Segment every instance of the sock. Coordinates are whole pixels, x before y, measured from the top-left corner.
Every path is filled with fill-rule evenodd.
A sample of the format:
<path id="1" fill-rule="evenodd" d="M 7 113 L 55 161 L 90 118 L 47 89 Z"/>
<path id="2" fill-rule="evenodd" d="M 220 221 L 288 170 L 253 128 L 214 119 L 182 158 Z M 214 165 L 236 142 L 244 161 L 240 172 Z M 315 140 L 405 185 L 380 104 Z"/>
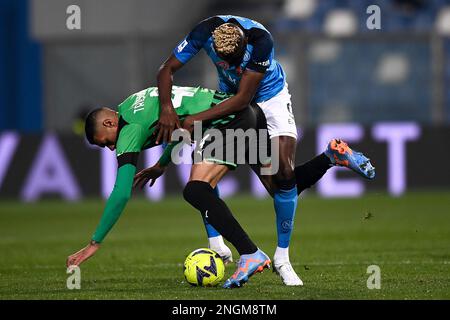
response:
<path id="1" fill-rule="evenodd" d="M 275 262 L 278 264 L 276 265 L 281 264 L 284 262 L 289 262 L 289 247 L 285 248 L 277 247 L 274 256 L 274 262 Z"/>
<path id="2" fill-rule="evenodd" d="M 218 198 L 213 189 L 208 183 L 200 181 L 190 181 L 185 187 L 183 194 L 185 200 L 198 210 L 199 210 L 204 218 L 227 240 L 236 248 L 240 255 L 251 254 L 257 251 L 257 246 L 253 243 L 237 221 L 233 216 L 226 204 L 219 198 Z"/>
<path id="3" fill-rule="evenodd" d="M 220 237 L 221 236 L 219 232 L 218 232 L 202 215 L 204 224 L 208 238 L 208 239 L 216 237 Z"/>
<path id="4" fill-rule="evenodd" d="M 220 234 L 202 215 L 203 220 L 207 235 L 209 239 L 211 238 L 215 238 L 220 236 L 222 238 Z M 220 195 L 218 187 L 217 187 L 213 189 L 217 197 L 220 197 Z M 223 243 L 223 238 L 222 241 Z"/>
<path id="5" fill-rule="evenodd" d="M 303 164 L 295 168 L 295 176 L 297 187 L 297 194 L 299 194 L 306 189 L 310 187 L 319 181 L 326 172 L 332 165 L 330 159 L 323 153 Z"/>
<path id="6" fill-rule="evenodd" d="M 221 248 L 225 247 L 225 244 L 222 236 L 218 235 L 220 236 L 213 237 L 209 237 L 208 240 L 209 244 L 209 248 L 210 248 L 216 251 L 221 249 Z"/>
<path id="7" fill-rule="evenodd" d="M 274 194 L 274 204 L 276 215 L 277 234 L 278 240 L 278 247 L 284 248 L 288 248 L 289 246 L 291 236 L 294 222 L 295 213 L 297 206 L 297 197 L 298 199 L 297 188 L 293 178 L 290 182 L 286 181 L 282 183 L 279 183 L 280 187 Z M 284 189 L 290 185 L 294 186 L 289 189 Z"/>

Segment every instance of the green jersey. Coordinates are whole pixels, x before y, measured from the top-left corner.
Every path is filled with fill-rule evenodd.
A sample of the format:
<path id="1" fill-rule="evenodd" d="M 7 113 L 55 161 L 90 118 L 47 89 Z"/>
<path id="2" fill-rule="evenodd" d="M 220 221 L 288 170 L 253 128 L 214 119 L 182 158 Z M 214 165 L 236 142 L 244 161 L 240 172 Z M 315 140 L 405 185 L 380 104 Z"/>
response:
<path id="1" fill-rule="evenodd" d="M 148 148 L 155 146 L 156 135 L 154 135 L 160 112 L 158 88 L 154 87 L 150 87 L 134 94 L 129 97 L 118 106 L 119 124 L 119 133 L 116 145 L 117 156 L 127 153 L 135 153 Z M 196 114 L 206 110 L 229 97 L 230 95 L 212 90 L 198 87 L 183 87 L 173 86 L 172 93 L 172 102 L 176 112 L 181 120 L 188 115 Z M 203 124 L 204 129 L 228 123 L 235 116 L 231 115 L 221 119 L 216 120 L 212 122 Z"/>

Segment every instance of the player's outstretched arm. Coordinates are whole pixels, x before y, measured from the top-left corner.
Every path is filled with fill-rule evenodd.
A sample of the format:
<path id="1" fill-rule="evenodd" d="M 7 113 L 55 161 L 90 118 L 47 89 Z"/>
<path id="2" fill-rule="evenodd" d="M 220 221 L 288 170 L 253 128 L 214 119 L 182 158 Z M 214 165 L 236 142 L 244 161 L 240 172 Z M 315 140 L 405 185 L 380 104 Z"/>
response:
<path id="1" fill-rule="evenodd" d="M 67 267 L 72 266 L 79 266 L 80 264 L 88 259 L 95 254 L 96 251 L 100 248 L 100 244 L 95 242 L 96 241 L 91 241 L 88 245 L 79 251 L 69 256 L 66 261 L 66 265 Z"/>
<path id="2" fill-rule="evenodd" d="M 260 83 L 264 76 L 264 73 L 254 71 L 250 70 L 246 70 L 242 77 L 237 94 L 209 109 L 205 111 L 186 117 L 182 125 L 183 128 L 191 132 L 193 128 L 194 121 L 205 121 L 218 119 L 242 110 L 250 104 L 258 88 Z"/>
<path id="3" fill-rule="evenodd" d="M 131 195 L 133 180 L 136 171 L 136 167 L 132 164 L 125 164 L 118 169 L 115 185 L 111 194 L 107 201 L 103 214 L 89 245 L 68 257 L 66 262 L 67 266 L 74 265 L 78 266 L 95 254 L 96 251 L 100 248 L 100 244 L 117 221 L 119 218 L 123 210 Z"/>

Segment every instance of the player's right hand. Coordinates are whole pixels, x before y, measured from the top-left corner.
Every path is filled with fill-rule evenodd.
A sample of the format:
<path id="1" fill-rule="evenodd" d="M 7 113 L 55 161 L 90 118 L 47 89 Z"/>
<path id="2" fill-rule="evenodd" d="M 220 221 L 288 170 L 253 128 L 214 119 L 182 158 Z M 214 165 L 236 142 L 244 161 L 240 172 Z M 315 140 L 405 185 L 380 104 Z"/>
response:
<path id="1" fill-rule="evenodd" d="M 134 176 L 133 188 L 139 187 L 142 189 L 145 184 L 150 180 L 151 180 L 149 187 L 153 186 L 153 185 L 156 181 L 156 179 L 160 177 L 165 171 L 165 167 L 162 166 L 158 163 L 153 166 L 149 168 L 142 170 Z"/>
<path id="2" fill-rule="evenodd" d="M 78 266 L 85 261 L 95 254 L 96 251 L 100 248 L 100 244 L 95 242 L 91 241 L 92 242 L 79 251 L 69 256 L 66 261 L 66 265 L 67 267 L 74 266 Z"/>
<path id="3" fill-rule="evenodd" d="M 156 144 L 165 143 L 170 143 L 171 141 L 172 132 L 178 128 L 180 128 L 180 122 L 178 116 L 175 111 L 173 106 L 168 106 L 161 109 L 159 120 L 156 129 L 157 131 Z"/>

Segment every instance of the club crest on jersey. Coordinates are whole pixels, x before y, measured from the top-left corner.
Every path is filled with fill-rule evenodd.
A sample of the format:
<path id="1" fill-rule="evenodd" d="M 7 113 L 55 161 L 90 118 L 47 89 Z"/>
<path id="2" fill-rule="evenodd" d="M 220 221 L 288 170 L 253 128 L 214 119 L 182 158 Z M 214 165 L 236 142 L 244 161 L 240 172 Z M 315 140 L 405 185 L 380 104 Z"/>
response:
<path id="1" fill-rule="evenodd" d="M 228 70 L 229 68 L 229 64 L 225 61 L 220 61 L 216 62 L 216 65 L 225 70 Z"/>
<path id="2" fill-rule="evenodd" d="M 243 68 L 240 66 L 236 68 L 236 72 L 238 76 L 241 76 L 243 73 Z"/>

